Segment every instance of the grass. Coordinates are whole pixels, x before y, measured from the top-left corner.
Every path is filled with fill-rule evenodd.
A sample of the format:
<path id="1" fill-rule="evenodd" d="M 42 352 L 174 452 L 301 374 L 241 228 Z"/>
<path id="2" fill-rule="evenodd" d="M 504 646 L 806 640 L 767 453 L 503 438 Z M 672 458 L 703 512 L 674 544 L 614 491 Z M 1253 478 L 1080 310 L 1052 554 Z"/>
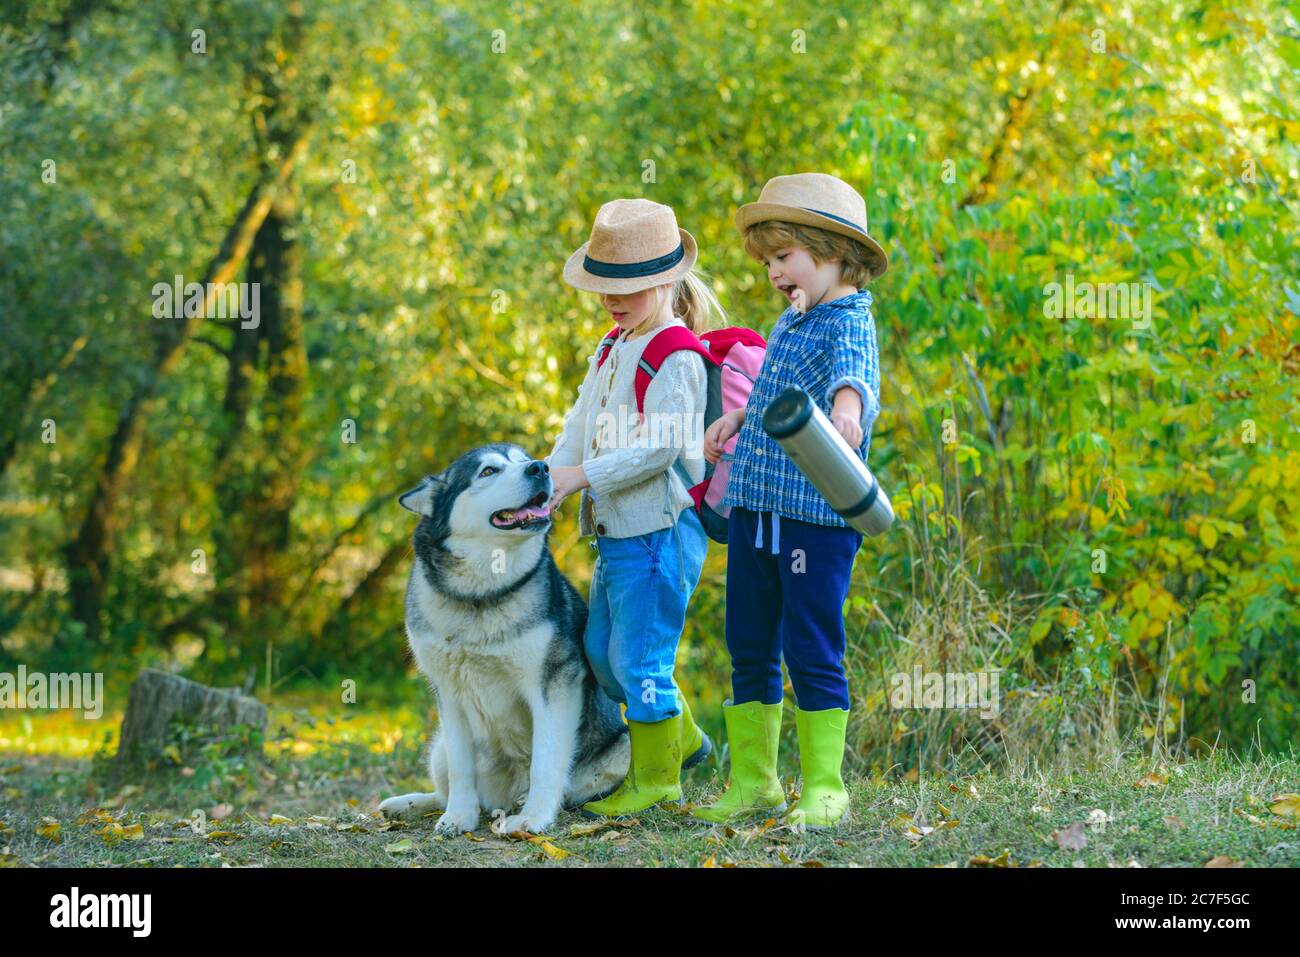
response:
<path id="1" fill-rule="evenodd" d="M 850 776 L 851 818 L 834 831 L 799 834 L 773 820 L 735 827 L 706 827 L 673 810 L 656 809 L 627 825 L 597 827 L 573 812 L 564 813 L 548 835 L 530 840 L 496 837 L 485 825 L 472 837 L 443 838 L 432 835 L 433 815 L 408 825 L 383 821 L 374 808 L 384 796 L 425 787 L 421 756 L 429 721 L 417 706 L 357 711 L 303 698 L 274 706 L 262 760 L 208 750 L 169 760 L 128 784 L 109 786 L 95 768 L 112 746 L 116 714 L 92 723 L 59 712 L 29 712 L 0 722 L 0 863 L 21 866 L 647 866 L 1093 866 L 1202 866 L 1216 858 L 1244 866 L 1300 866 L 1296 805 L 1276 798 L 1300 789 L 1300 758 L 1255 754 L 1249 761 L 1221 750 L 1185 762 L 1161 762 L 1135 752 L 1096 768 L 973 775 Z M 722 771 L 712 760 L 687 776 L 686 800 L 705 801 L 722 786 Z M 793 739 L 783 743 L 783 783 L 794 790 Z M 1079 849 L 1061 847 L 1073 835 L 1082 836 Z"/>

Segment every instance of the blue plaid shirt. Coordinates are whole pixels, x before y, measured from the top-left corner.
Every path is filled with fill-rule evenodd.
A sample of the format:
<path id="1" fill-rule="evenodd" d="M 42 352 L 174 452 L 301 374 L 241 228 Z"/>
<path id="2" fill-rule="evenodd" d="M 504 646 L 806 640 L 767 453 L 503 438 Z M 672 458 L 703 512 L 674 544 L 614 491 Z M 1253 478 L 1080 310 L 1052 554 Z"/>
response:
<path id="1" fill-rule="evenodd" d="M 779 318 L 768 341 L 768 349 L 746 407 L 746 417 L 737 440 L 724 506 L 774 512 L 781 516 L 826 526 L 847 527 L 847 523 L 837 514 L 780 447 L 762 428 L 762 416 L 769 403 L 785 388 L 796 385 L 806 390 L 829 417 L 835 392 L 848 384 L 861 394 L 863 441 L 858 453 L 866 461 L 872 425 L 879 412 L 879 360 L 870 291 L 863 291 L 815 306 L 802 316 L 791 305 Z"/>

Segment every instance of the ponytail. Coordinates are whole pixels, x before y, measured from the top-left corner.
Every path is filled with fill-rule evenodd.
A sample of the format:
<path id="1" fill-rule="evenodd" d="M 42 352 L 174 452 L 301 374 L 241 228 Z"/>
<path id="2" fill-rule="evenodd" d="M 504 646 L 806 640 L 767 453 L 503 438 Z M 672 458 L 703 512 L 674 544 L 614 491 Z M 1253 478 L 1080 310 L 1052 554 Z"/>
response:
<path id="1" fill-rule="evenodd" d="M 691 270 L 674 284 L 672 310 L 674 315 L 682 319 L 686 326 L 697 335 L 713 327 L 711 319 L 716 313 L 718 322 L 724 322 L 726 318 L 725 310 L 705 278 L 695 270 Z"/>

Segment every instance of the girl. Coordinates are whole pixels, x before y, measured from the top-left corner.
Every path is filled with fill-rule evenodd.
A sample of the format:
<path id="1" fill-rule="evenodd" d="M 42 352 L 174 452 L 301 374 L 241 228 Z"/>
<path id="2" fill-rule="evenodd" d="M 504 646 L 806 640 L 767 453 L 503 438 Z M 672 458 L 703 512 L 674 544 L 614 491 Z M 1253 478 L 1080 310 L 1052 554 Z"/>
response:
<path id="1" fill-rule="evenodd" d="M 644 392 L 644 417 L 639 417 L 634 382 L 646 346 L 656 334 L 672 326 L 684 326 L 693 333 L 705 330 L 711 312 L 723 313 L 710 288 L 691 271 L 698 253 L 694 237 L 678 227 L 672 208 L 640 198 L 608 202 L 598 211 L 589 240 L 570 257 L 564 268 L 564 280 L 579 289 L 595 292 L 617 327 L 617 337 L 588 358 L 589 369 L 548 461 L 554 486 L 551 508 L 581 489 L 580 531 L 594 536 L 597 558 L 590 589 L 588 622 L 584 638 L 586 653 L 601 686 L 615 700 L 626 704 L 632 763 L 624 783 L 609 797 L 583 805 L 588 816 L 628 816 L 665 801 L 681 802 L 680 771 L 708 757 L 713 744 L 695 723 L 672 674 L 689 598 L 699 580 L 708 541 L 687 489 L 703 480 L 702 430 L 707 378 L 702 357 L 685 349 L 667 355 Z"/>

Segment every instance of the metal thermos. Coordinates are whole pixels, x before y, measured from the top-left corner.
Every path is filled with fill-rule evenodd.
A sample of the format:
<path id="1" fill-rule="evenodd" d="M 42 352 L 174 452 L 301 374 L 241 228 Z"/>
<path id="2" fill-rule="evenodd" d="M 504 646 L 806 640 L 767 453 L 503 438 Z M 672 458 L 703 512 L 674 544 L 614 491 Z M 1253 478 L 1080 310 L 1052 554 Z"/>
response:
<path id="1" fill-rule="evenodd" d="M 890 528 L 894 515 L 889 499 L 856 451 L 852 449 L 805 390 L 793 386 L 785 390 L 771 402 L 763 415 L 763 429 L 776 441 L 829 504 L 848 524 L 865 535 L 875 536 Z"/>

